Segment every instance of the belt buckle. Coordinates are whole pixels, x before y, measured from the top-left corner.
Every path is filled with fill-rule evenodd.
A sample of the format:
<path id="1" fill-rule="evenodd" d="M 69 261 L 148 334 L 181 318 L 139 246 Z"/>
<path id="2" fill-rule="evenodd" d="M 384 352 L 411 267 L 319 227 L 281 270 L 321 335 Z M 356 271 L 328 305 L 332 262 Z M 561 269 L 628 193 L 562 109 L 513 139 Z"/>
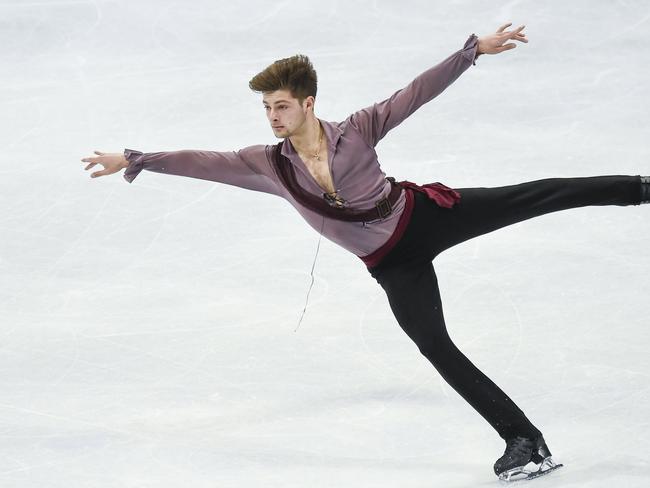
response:
<path id="1" fill-rule="evenodd" d="M 341 209 L 347 206 L 348 202 L 346 200 L 339 196 L 337 192 L 332 193 L 334 194 L 322 193 L 324 198 L 330 206 Z"/>
<path id="2" fill-rule="evenodd" d="M 388 198 L 384 196 L 384 198 L 376 202 L 375 205 L 380 216 L 380 218 L 384 218 L 391 214 L 392 212 L 392 207 Z"/>

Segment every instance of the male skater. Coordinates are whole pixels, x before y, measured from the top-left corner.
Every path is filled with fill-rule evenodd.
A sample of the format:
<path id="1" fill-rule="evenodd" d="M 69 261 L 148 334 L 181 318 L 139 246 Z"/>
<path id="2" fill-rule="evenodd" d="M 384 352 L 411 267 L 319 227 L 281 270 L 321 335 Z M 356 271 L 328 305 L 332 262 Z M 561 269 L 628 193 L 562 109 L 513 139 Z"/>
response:
<path id="1" fill-rule="evenodd" d="M 473 33 L 460 49 L 385 100 L 355 112 L 341 122 L 329 122 L 315 117 L 314 109 L 318 81 L 308 57 L 300 55 L 278 60 L 250 80 L 250 89 L 263 94 L 263 106 L 275 136 L 284 140 L 275 145 L 255 145 L 228 152 L 189 150 L 144 153 L 126 148 L 123 154 L 95 152 L 98 156 L 83 158 L 87 170 L 100 163 L 105 169 L 91 174 L 91 178 L 111 174 L 125 168 L 124 178 L 130 183 L 143 170 L 209 180 L 277 195 L 289 201 L 311 226 L 327 238 L 358 256 L 385 292 L 398 323 L 447 382 L 488 422 L 506 442 L 505 453 L 494 463 L 494 471 L 502 480 L 533 478 L 561 466 L 555 463 L 542 435 L 512 400 L 459 351 L 447 334 L 437 282 L 432 260 L 441 252 L 461 242 L 523 220 L 561 210 L 592 205 L 636 205 L 650 201 L 650 178 L 638 176 L 603 176 L 547 179 L 503 187 L 451 189 L 439 183 L 420 185 L 407 181 L 397 182 L 381 170 L 374 147 L 393 128 L 449 86 L 483 54 L 497 54 L 517 46 L 507 40 L 527 42 L 522 26 L 506 32 L 509 22 L 490 35 L 478 39 Z"/>

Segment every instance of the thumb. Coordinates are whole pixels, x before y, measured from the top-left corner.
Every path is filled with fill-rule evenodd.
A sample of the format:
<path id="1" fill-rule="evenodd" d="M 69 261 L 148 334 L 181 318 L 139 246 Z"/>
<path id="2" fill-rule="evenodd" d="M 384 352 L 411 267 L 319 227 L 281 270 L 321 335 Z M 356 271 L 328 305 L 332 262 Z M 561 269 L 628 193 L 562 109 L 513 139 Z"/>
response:
<path id="1" fill-rule="evenodd" d="M 103 171 L 98 171 L 91 174 L 91 178 L 95 178 L 101 176 L 103 176 L 109 174 L 106 170 L 101 170 Z"/>

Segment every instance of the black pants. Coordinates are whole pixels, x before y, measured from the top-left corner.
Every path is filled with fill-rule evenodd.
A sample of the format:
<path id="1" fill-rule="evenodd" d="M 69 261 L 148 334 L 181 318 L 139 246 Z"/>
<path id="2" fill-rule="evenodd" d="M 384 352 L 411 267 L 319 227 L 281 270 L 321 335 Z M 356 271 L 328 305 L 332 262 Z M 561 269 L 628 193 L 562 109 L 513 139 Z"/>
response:
<path id="1" fill-rule="evenodd" d="M 378 265 L 368 270 L 386 292 L 390 306 L 399 324 L 446 381 L 480 414 L 487 420 L 504 440 L 516 436 L 534 437 L 541 433 L 509 397 L 471 362 L 454 344 L 447 333 L 437 280 L 431 261 L 441 252 L 463 241 L 530 218 L 565 209 L 596 205 L 639 205 L 641 197 L 641 181 L 639 176 L 599 176 L 578 178 L 554 178 L 495 188 L 474 188 L 456 189 L 461 195 L 461 201 L 450 209 L 439 207 L 420 192 L 415 191 L 415 205 L 411 219 L 402 238 Z"/>

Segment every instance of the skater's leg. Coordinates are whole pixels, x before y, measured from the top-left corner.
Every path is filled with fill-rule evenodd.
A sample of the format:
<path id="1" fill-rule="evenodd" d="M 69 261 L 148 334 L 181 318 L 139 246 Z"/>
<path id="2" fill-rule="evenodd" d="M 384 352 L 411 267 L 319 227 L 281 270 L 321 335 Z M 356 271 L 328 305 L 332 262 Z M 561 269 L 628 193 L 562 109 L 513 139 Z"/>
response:
<path id="1" fill-rule="evenodd" d="M 586 206 L 615 205 L 638 205 L 642 198 L 641 176 L 597 176 L 595 177 L 563 178 L 553 178 L 494 188 L 468 188 L 456 189 L 461 195 L 461 201 L 450 209 L 441 208 L 433 204 L 427 205 L 428 212 L 421 212 L 421 218 L 427 218 L 428 229 L 427 244 L 434 256 L 454 245 L 472 238 L 527 219 L 557 211 Z"/>
<path id="2" fill-rule="evenodd" d="M 444 379 L 479 413 L 487 420 L 503 439 L 519 436 L 537 437 L 540 433 L 511 399 L 493 382 L 484 374 L 458 349 L 449 336 L 446 329 L 437 279 L 431 261 L 417 264 L 413 263 L 387 267 L 380 267 L 373 270 L 373 275 L 385 291 L 391 308 L 399 324 L 416 344 L 423 355 L 433 364 Z"/>

